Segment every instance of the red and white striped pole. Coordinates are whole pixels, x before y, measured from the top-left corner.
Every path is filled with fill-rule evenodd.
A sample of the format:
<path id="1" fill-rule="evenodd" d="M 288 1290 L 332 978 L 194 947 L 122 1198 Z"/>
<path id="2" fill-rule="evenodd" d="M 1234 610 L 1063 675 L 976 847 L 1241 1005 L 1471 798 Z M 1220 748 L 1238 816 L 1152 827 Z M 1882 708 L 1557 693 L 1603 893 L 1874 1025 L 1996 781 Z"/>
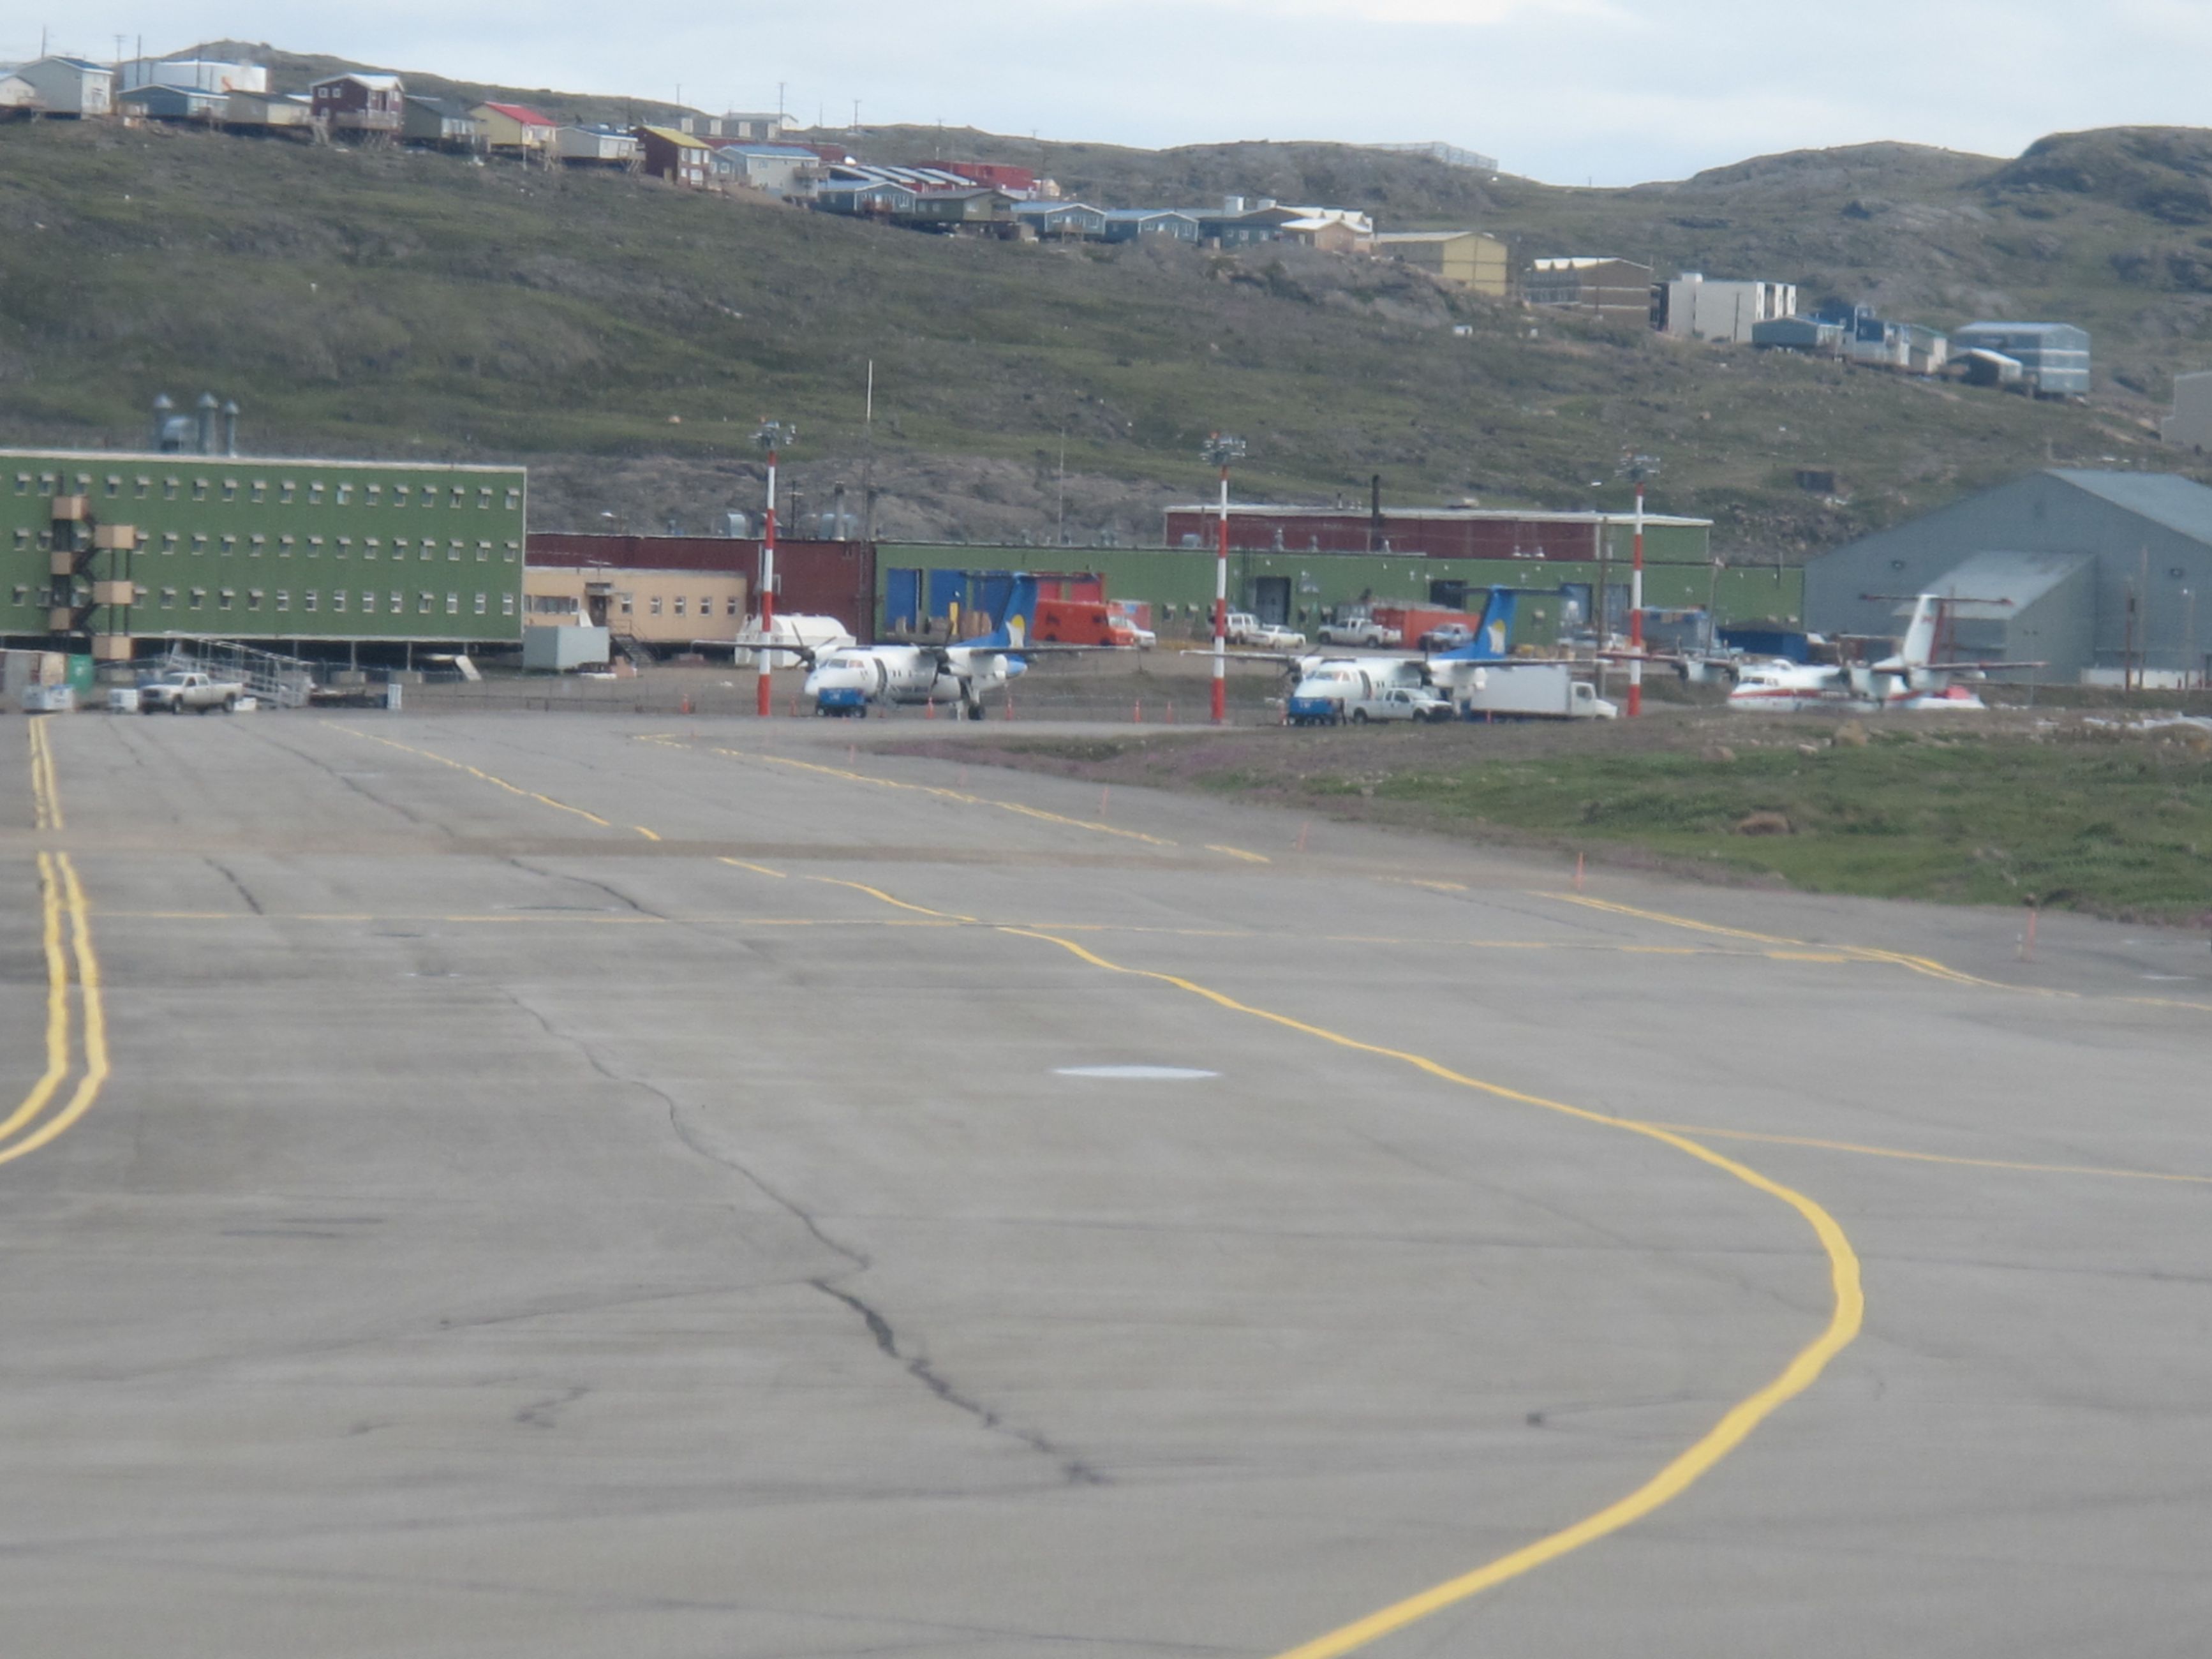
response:
<path id="1" fill-rule="evenodd" d="M 1635 507 L 1630 622 L 1631 662 L 1626 714 L 1632 719 L 1641 715 L 1642 695 L 1644 637 L 1644 597 L 1645 483 L 1640 473 L 1635 482 Z"/>
<path id="2" fill-rule="evenodd" d="M 766 453 L 767 474 L 757 612 L 757 715 L 766 719 L 772 715 L 772 653 L 767 645 L 773 635 L 776 520 L 776 489 L 779 453 L 781 444 L 796 437 L 796 430 L 770 421 L 763 424 L 755 439 Z"/>
<path id="3" fill-rule="evenodd" d="M 1230 466 L 1232 460 L 1244 453 L 1243 441 L 1215 433 L 1206 445 L 1206 454 L 1218 465 L 1219 486 L 1211 691 L 1211 719 L 1216 726 L 1226 724 L 1225 669 L 1226 599 L 1230 529 Z"/>

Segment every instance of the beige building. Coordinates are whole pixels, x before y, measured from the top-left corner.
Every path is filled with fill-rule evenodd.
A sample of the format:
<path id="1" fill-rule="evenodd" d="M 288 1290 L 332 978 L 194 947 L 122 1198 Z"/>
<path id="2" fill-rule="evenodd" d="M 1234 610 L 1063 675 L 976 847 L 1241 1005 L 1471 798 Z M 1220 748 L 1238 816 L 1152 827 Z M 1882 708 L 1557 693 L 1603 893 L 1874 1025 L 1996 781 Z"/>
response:
<path id="1" fill-rule="evenodd" d="M 1654 307 L 1651 266 L 1641 263 L 1606 256 L 1571 256 L 1534 259 L 1526 275 L 1522 296 L 1528 305 L 1576 311 L 1607 322 L 1641 328 L 1650 326 Z"/>
<path id="2" fill-rule="evenodd" d="M 619 568 L 611 566 L 544 567 L 532 565 L 524 573 L 524 623 L 526 626 L 607 626 L 614 636 L 665 650 L 687 648 L 696 641 L 732 641 L 745 623 L 748 584 L 744 577 L 726 573 Z"/>
<path id="3" fill-rule="evenodd" d="M 1395 258 L 1425 270 L 1443 281 L 1491 297 L 1507 298 L 1511 288 L 1507 246 L 1497 238 L 1474 230 L 1440 230 L 1382 234 L 1375 238 L 1375 253 L 1379 257 Z"/>

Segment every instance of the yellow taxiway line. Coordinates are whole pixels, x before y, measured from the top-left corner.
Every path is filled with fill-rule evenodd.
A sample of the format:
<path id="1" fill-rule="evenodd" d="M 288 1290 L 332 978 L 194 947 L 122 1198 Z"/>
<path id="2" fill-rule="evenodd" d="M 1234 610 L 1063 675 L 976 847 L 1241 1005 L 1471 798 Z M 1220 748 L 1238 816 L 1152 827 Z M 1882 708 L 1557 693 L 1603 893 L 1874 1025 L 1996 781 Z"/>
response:
<path id="1" fill-rule="evenodd" d="M 39 852 L 42 921 L 42 947 L 47 977 L 45 1069 L 19 1104 L 0 1123 L 0 1165 L 14 1161 L 50 1143 L 76 1123 L 95 1103 L 110 1073 L 102 980 L 89 925 L 89 909 L 77 872 L 66 851 Z M 47 722 L 30 721 L 27 737 L 35 825 L 43 831 L 58 830 L 65 826 Z M 76 1085 L 61 1109 L 41 1119 L 73 1069 L 71 963 L 81 1005 L 84 1066 Z"/>
<path id="2" fill-rule="evenodd" d="M 590 811 L 517 785 L 474 766 L 431 751 L 363 731 L 342 722 L 325 720 L 321 724 L 351 736 L 385 745 L 430 760 L 472 776 L 519 797 L 532 799 L 550 807 L 579 817 L 603 828 L 613 828 L 610 820 Z M 652 839 L 659 839 L 649 831 L 640 830 Z"/>

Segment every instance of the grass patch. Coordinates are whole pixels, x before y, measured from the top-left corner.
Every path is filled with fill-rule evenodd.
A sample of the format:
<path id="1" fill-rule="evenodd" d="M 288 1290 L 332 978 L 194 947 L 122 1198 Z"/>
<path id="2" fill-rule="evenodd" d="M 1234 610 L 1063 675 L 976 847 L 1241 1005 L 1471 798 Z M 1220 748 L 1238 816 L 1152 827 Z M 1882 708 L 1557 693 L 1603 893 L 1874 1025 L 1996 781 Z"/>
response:
<path id="1" fill-rule="evenodd" d="M 1901 737 L 1803 755 L 1792 748 L 1753 750 L 1731 762 L 1687 753 L 1575 755 L 1309 780 L 1306 792 L 1413 806 L 1425 817 L 1465 825 L 1491 824 L 1583 842 L 1625 844 L 1744 872 L 1774 875 L 1808 890 L 1983 903 L 2022 903 L 2179 919 L 2212 911 L 2212 762 L 2201 748 L 2144 742 L 2113 744 Z M 1746 824 L 1786 820 L 1788 833 L 1743 834 Z"/>

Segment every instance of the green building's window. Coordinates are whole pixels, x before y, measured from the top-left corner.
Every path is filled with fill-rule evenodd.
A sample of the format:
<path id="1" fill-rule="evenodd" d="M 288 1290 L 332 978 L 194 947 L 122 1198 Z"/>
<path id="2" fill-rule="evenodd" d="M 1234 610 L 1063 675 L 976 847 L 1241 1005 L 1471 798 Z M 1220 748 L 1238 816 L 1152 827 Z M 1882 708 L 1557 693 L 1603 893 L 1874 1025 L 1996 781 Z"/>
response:
<path id="1" fill-rule="evenodd" d="M 222 556 L 227 556 L 233 555 L 236 549 L 238 538 L 235 534 L 224 534 L 221 538 L 220 551 Z"/>
<path id="2" fill-rule="evenodd" d="M 451 508 L 458 510 L 465 505 L 465 488 L 459 484 L 455 484 L 451 487 Z"/>
<path id="3" fill-rule="evenodd" d="M 150 477 L 143 475 L 134 477 L 134 499 L 144 500 L 149 497 L 152 486 L 152 481 Z"/>
<path id="4" fill-rule="evenodd" d="M 277 590 L 276 596 L 274 610 L 278 612 L 288 612 L 289 609 L 289 592 L 285 590 Z"/>
<path id="5" fill-rule="evenodd" d="M 340 482 L 334 486 L 334 497 L 335 504 L 341 507 L 349 505 L 352 497 L 353 487 L 351 482 Z"/>
<path id="6" fill-rule="evenodd" d="M 361 598 L 361 609 L 363 614 L 374 614 L 376 608 L 376 594 L 372 591 L 363 590 Z"/>
<path id="7" fill-rule="evenodd" d="M 324 548 L 324 538 L 319 535 L 307 537 L 307 557 L 319 557 Z"/>
<path id="8" fill-rule="evenodd" d="M 165 587 L 161 590 L 160 608 L 163 610 L 174 610 L 179 591 L 173 587 Z"/>
<path id="9" fill-rule="evenodd" d="M 289 480 L 281 480 L 279 486 L 279 499 L 281 504 L 292 504 L 295 498 L 297 487 L 295 482 Z"/>
<path id="10" fill-rule="evenodd" d="M 120 475 L 108 475 L 105 479 L 105 494 L 107 498 L 113 499 L 119 497 L 123 482 Z"/>
<path id="11" fill-rule="evenodd" d="M 312 506 L 320 506 L 324 503 L 325 485 L 320 480 L 311 480 L 308 488 L 308 504 Z"/>
<path id="12" fill-rule="evenodd" d="M 179 540 L 179 533 L 175 532 L 167 532 L 162 534 L 161 552 L 164 555 L 173 555 L 178 550 Z"/>
<path id="13" fill-rule="evenodd" d="M 392 556 L 398 561 L 407 558 L 411 544 L 409 539 L 402 538 L 395 538 L 392 542 Z"/>
<path id="14" fill-rule="evenodd" d="M 225 589 L 218 591 L 218 609 L 227 611 L 233 609 L 236 597 L 235 590 Z"/>
<path id="15" fill-rule="evenodd" d="M 434 606 L 434 595 L 428 591 L 420 591 L 417 597 L 417 613 L 425 615 L 433 613 Z"/>
<path id="16" fill-rule="evenodd" d="M 480 540 L 477 544 L 477 558 L 479 562 L 489 562 L 492 544 L 487 540 Z"/>
<path id="17" fill-rule="evenodd" d="M 494 492 L 492 488 L 489 486 L 479 487 L 477 505 L 479 510 L 488 510 L 492 507 Z"/>
<path id="18" fill-rule="evenodd" d="M 479 590 L 474 596 L 474 614 L 480 616 L 487 615 L 488 603 L 486 594 Z"/>
<path id="19" fill-rule="evenodd" d="M 278 542 L 279 557 L 292 557 L 295 546 L 295 537 L 289 533 L 283 533 L 279 536 Z"/>
<path id="20" fill-rule="evenodd" d="M 335 613 L 344 613 L 347 608 L 348 595 L 345 590 L 340 589 L 333 591 L 332 607 Z"/>
<path id="21" fill-rule="evenodd" d="M 449 543 L 447 555 L 448 562 L 459 562 L 462 556 L 465 544 L 459 540 L 453 540 Z"/>
<path id="22" fill-rule="evenodd" d="M 315 590 L 308 590 L 302 594 L 302 607 L 305 611 L 311 613 L 317 611 L 319 594 Z"/>
<path id="23" fill-rule="evenodd" d="M 266 545 L 267 538 L 264 533 L 255 533 L 251 536 L 249 542 L 249 556 L 258 558 L 263 556 Z"/>
<path id="24" fill-rule="evenodd" d="M 15 494 L 19 496 L 27 495 L 30 492 L 33 482 L 33 475 L 27 472 L 20 472 L 15 475 Z"/>
<path id="25" fill-rule="evenodd" d="M 236 501 L 240 487 L 239 480 L 233 478 L 226 478 L 222 483 L 222 498 L 226 503 Z"/>
<path id="26" fill-rule="evenodd" d="M 208 498 L 209 481 L 203 477 L 193 480 L 191 499 L 197 502 L 204 502 Z"/>
<path id="27" fill-rule="evenodd" d="M 20 553 L 27 551 L 31 540 L 31 529 L 27 526 L 18 526 L 14 530 L 13 536 L 15 550 Z"/>
<path id="28" fill-rule="evenodd" d="M 410 488 L 407 483 L 400 483 L 392 485 L 392 503 L 395 507 L 403 507 L 407 506 Z"/>
<path id="29" fill-rule="evenodd" d="M 390 604 L 389 608 L 392 613 L 398 614 L 404 612 L 404 594 L 398 591 L 393 591 L 389 594 Z"/>
<path id="30" fill-rule="evenodd" d="M 446 614 L 449 616 L 456 616 L 459 614 L 459 596 L 458 592 L 449 592 L 446 596 Z"/>
<path id="31" fill-rule="evenodd" d="M 519 511 L 521 505 L 521 489 L 518 487 L 510 487 L 506 490 L 505 507 L 507 511 Z"/>
<path id="32" fill-rule="evenodd" d="M 189 609 L 195 611 L 203 610 L 206 596 L 206 590 L 193 587 L 190 594 Z"/>
<path id="33" fill-rule="evenodd" d="M 520 544 L 517 540 L 510 539 L 506 541 L 503 558 L 506 562 L 515 562 L 519 557 Z"/>
<path id="34" fill-rule="evenodd" d="M 375 559 L 378 556 L 380 543 L 379 538 L 364 538 L 362 556 L 366 559 Z"/>
<path id="35" fill-rule="evenodd" d="M 29 589 L 28 585 L 19 583 L 13 587 L 13 604 L 19 608 L 26 606 L 29 601 Z"/>
<path id="36" fill-rule="evenodd" d="M 143 605 L 148 598 L 148 589 L 142 585 L 133 584 L 133 605 Z"/>
<path id="37" fill-rule="evenodd" d="M 335 539 L 335 556 L 342 559 L 349 556 L 352 544 L 350 537 L 339 537 Z"/>
<path id="38" fill-rule="evenodd" d="M 264 595 L 264 590 L 254 589 L 247 591 L 247 610 L 257 611 L 260 609 Z"/>
<path id="39" fill-rule="evenodd" d="M 192 537 L 191 552 L 196 556 L 204 555 L 207 550 L 209 537 L 205 532 L 195 532 Z"/>
<path id="40" fill-rule="evenodd" d="M 178 499 L 180 485 L 180 482 L 176 477 L 165 477 L 163 487 L 163 500 L 174 501 Z"/>
<path id="41" fill-rule="evenodd" d="M 259 505 L 266 503 L 268 486 L 265 480 L 258 479 L 252 482 L 250 497 L 252 504 Z"/>
<path id="42" fill-rule="evenodd" d="M 379 505 L 382 487 L 380 483 L 370 482 L 364 487 L 364 505 L 372 507 Z"/>

